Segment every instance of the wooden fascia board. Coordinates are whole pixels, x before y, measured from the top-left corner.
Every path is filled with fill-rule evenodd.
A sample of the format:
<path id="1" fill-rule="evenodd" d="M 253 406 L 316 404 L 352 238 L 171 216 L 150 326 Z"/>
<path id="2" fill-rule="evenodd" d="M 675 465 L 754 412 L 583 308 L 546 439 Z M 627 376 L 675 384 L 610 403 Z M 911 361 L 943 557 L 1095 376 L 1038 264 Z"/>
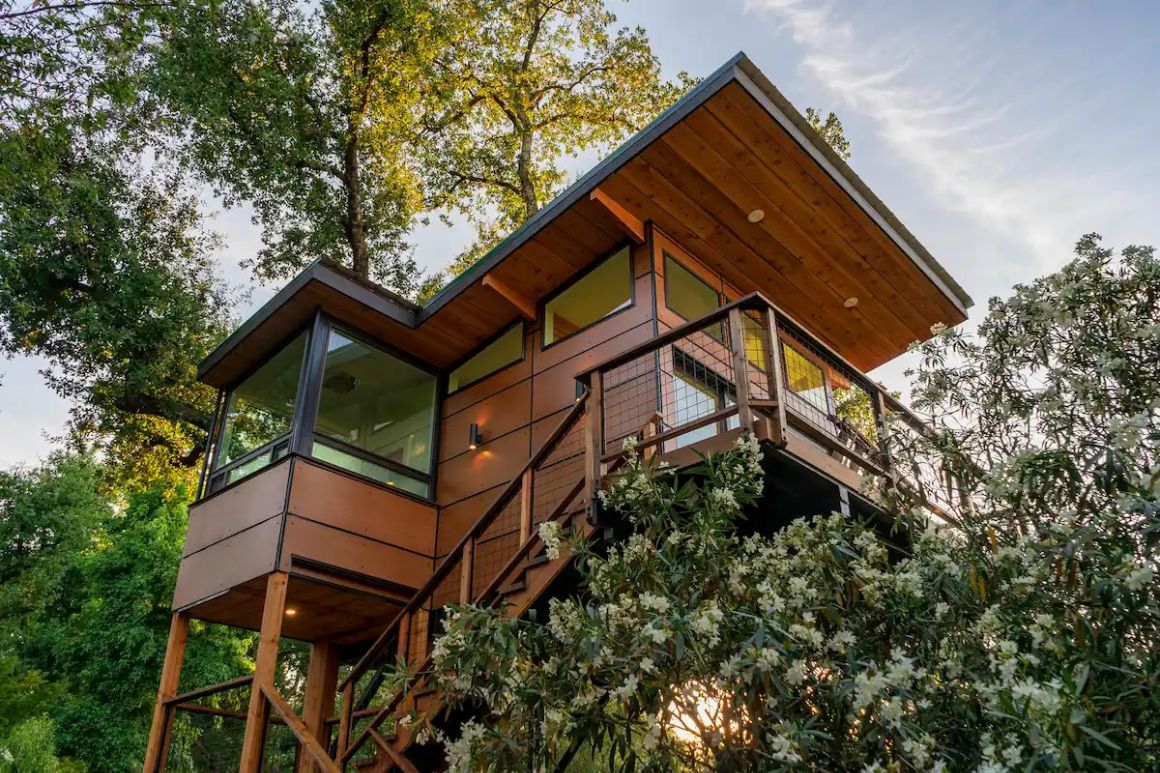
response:
<path id="1" fill-rule="evenodd" d="M 492 273 L 488 273 L 481 280 L 482 285 L 490 288 L 515 307 L 520 314 L 530 321 L 534 321 L 536 317 L 536 305 L 532 300 L 497 277 Z"/>
<path id="2" fill-rule="evenodd" d="M 622 205 L 598 187 L 592 190 L 589 195 L 589 200 L 600 205 L 616 224 L 635 244 L 639 245 L 645 243 L 645 230 L 644 223 L 638 218 L 632 214 Z"/>

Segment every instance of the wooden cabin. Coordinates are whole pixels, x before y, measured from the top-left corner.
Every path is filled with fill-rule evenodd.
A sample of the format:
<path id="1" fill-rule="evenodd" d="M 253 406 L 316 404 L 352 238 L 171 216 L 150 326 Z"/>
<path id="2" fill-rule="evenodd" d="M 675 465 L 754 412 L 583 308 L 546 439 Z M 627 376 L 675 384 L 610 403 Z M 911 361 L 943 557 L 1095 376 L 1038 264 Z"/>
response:
<path id="1" fill-rule="evenodd" d="M 784 517 L 836 509 L 872 511 L 875 505 L 861 494 L 865 479 L 894 480 L 885 442 L 885 415 L 906 410 L 863 374 L 929 336 L 933 323 L 961 323 L 971 302 L 963 290 L 744 55 L 736 56 L 558 197 L 429 302 L 418 306 L 332 266 L 316 263 L 297 277 L 206 358 L 198 377 L 221 392 L 199 499 L 192 507 L 173 604 L 173 625 L 145 768 L 164 770 L 174 715 L 183 710 L 219 713 L 244 724 L 239 771 L 262 770 L 266 733 L 273 721 L 290 729 L 299 745 L 297 770 L 435 770 L 439 750 L 417 745 L 405 730 L 379 732 L 385 720 L 401 709 L 438 710 L 439 695 L 419 688 L 375 702 L 379 670 L 398 661 L 422 665 L 444 604 L 506 600 L 509 614 L 522 614 L 549 595 L 569 559 L 544 556 L 536 527 L 549 518 L 604 539 L 593 494 L 617 462 L 625 437 L 679 465 L 752 432 L 767 445 L 770 507 Z M 184 641 L 192 618 L 261 631 L 255 672 L 224 684 L 178 692 Z M 296 714 L 273 686 L 280 637 L 311 643 L 303 710 Z M 217 690 L 249 690 L 248 711 L 228 713 L 203 702 Z"/>

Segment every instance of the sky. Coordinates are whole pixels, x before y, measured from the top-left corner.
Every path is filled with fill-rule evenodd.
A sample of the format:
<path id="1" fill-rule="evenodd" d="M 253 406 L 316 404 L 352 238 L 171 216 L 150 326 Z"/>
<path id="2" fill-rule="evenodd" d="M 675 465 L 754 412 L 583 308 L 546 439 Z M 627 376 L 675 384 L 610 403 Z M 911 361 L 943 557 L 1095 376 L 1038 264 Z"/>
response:
<path id="1" fill-rule="evenodd" d="M 742 49 L 799 110 L 811 106 L 840 115 L 852 148 L 851 166 L 976 300 L 968 325 L 985 312 L 987 299 L 1063 265 L 1079 235 L 1096 230 L 1109 246 L 1160 244 L 1160 161 L 1153 136 L 1160 120 L 1160 4 L 1064 2 L 830 2 L 811 0 L 609 0 L 621 24 L 645 26 L 668 77 L 683 70 L 700 78 Z M 34 463 L 53 448 L 67 421 L 69 405 L 45 388 L 35 357 L 0 363 L 0 467 Z M 256 250 L 260 238 L 244 209 L 226 210 L 210 201 L 224 244 L 218 255 L 226 279 L 252 288 L 251 310 L 279 288 L 252 285 L 238 263 Z M 432 270 L 444 266 L 471 237 L 466 227 L 434 224 L 414 234 L 417 260 Z M 906 357 L 879 368 L 873 375 L 904 392 Z M 575 160 L 576 174 L 596 161 L 592 156 Z"/>

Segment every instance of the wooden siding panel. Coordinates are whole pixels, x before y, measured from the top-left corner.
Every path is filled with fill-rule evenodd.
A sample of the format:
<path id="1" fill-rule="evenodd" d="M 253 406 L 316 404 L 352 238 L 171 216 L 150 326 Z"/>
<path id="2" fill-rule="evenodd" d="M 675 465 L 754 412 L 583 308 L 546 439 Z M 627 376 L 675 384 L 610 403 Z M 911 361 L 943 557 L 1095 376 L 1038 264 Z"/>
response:
<path id="1" fill-rule="evenodd" d="M 427 555 L 433 555 L 437 512 L 436 508 L 378 486 L 302 460 L 296 460 L 288 511 L 298 516 Z"/>
<path id="2" fill-rule="evenodd" d="M 436 556 L 441 557 L 454 547 L 467 531 L 502 492 L 504 483 L 484 491 L 440 510 L 436 551 Z"/>
<path id="3" fill-rule="evenodd" d="M 283 571 L 290 571 L 296 558 L 333 566 L 349 571 L 416 589 L 422 586 L 433 569 L 433 561 L 431 557 L 418 554 L 290 514 L 286 519 L 281 554 L 278 568 Z"/>
<path id="4" fill-rule="evenodd" d="M 231 536 L 284 511 L 291 461 L 287 458 L 279 464 L 242 481 L 236 485 L 190 507 L 186 537 L 182 555 L 186 556 Z"/>
<path id="5" fill-rule="evenodd" d="M 179 569 L 173 604 L 175 609 L 184 607 L 252 579 L 274 571 L 282 516 L 274 516 L 263 522 L 182 559 Z"/>
<path id="6" fill-rule="evenodd" d="M 470 424 L 478 424 L 483 437 L 490 440 L 525 426 L 530 422 L 531 398 L 531 380 L 524 380 L 445 418 L 441 426 L 440 457 L 443 461 L 468 451 L 469 432 Z"/>
<path id="7" fill-rule="evenodd" d="M 438 479 L 438 503 L 441 507 L 471 496 L 482 490 L 511 481 L 521 470 L 530 456 L 529 431 L 526 427 L 494 440 L 485 437 L 483 443 L 477 450 L 457 456 L 440 465 Z"/>

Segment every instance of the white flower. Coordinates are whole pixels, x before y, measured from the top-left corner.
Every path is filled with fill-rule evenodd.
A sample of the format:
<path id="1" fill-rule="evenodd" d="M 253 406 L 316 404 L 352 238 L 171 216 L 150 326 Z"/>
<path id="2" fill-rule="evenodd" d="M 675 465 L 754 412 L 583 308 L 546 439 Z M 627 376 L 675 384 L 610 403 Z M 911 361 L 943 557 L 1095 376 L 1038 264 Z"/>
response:
<path id="1" fill-rule="evenodd" d="M 640 594 L 639 600 L 641 604 L 645 609 L 649 609 L 661 614 L 665 614 L 670 608 L 670 603 L 668 599 L 658 594 L 654 594 L 647 592 Z"/>
<path id="2" fill-rule="evenodd" d="M 563 540 L 562 529 L 558 522 L 549 520 L 540 524 L 539 529 L 539 536 L 545 547 L 545 553 L 550 560 L 557 560 L 560 556 L 560 551 Z"/>
<path id="3" fill-rule="evenodd" d="M 789 763 L 793 763 L 800 762 L 802 758 L 796 750 L 795 751 L 793 741 L 784 735 L 779 734 L 769 736 L 769 751 L 771 756 L 776 760 Z"/>
<path id="4" fill-rule="evenodd" d="M 806 675 L 806 667 L 803 660 L 799 659 L 794 661 L 792 665 L 785 671 L 785 678 L 787 683 L 793 685 L 798 685 L 804 682 Z"/>

